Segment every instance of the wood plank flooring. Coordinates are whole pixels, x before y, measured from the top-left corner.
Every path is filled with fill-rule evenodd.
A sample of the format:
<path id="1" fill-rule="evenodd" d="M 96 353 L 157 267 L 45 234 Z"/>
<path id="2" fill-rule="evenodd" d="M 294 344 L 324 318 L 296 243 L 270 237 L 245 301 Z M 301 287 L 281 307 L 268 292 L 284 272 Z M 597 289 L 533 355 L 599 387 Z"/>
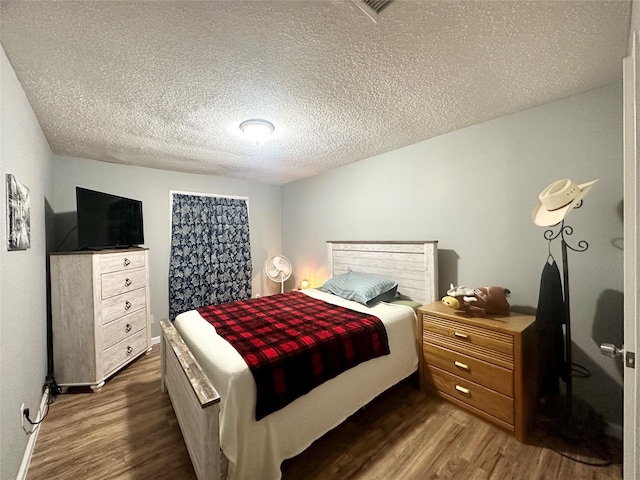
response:
<path id="1" fill-rule="evenodd" d="M 487 480 L 530 479 L 586 479 L 599 480 L 622 479 L 621 466 L 615 463 L 605 467 L 588 466 L 568 459 L 543 445 L 551 439 L 538 438 L 535 445 L 521 445 L 511 436 L 439 399 L 427 396 L 406 382 L 393 388 L 316 442 L 302 454 L 283 463 L 283 478 L 287 480 L 338 479 L 342 480 L 431 479 Z M 159 390 L 160 359 L 157 345 L 150 354 L 140 358 L 109 381 L 100 393 L 79 392 L 62 395 L 51 405 L 51 411 L 41 427 L 27 480 L 73 479 L 78 480 L 109 479 L 130 480 L 157 479 L 196 480 L 168 395 Z M 565 451 L 577 456 L 585 452 L 564 445 Z M 590 451 L 583 459 L 600 462 Z M 619 450 L 614 446 L 616 461 L 619 461 Z"/>

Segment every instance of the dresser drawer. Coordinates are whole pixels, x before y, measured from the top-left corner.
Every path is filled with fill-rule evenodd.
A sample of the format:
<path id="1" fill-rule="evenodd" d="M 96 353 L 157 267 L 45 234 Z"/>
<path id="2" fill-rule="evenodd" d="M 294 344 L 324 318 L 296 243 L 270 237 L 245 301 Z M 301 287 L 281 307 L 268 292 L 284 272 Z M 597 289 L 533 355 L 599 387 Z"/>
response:
<path id="1" fill-rule="evenodd" d="M 482 346 L 491 350 L 501 352 L 509 355 L 513 355 L 513 337 L 510 335 L 443 318 L 427 315 L 423 315 L 423 325 L 424 331 L 429 331 L 457 340 L 464 342 L 465 344 Z"/>
<path id="2" fill-rule="evenodd" d="M 116 368 L 134 358 L 148 347 L 147 342 L 147 330 L 145 328 L 126 338 L 118 343 L 103 351 L 103 365 L 105 376 L 107 376 Z"/>
<path id="3" fill-rule="evenodd" d="M 508 396 L 513 397 L 514 393 L 513 382 L 513 371 L 475 358 L 470 356 L 429 343 L 423 343 L 423 351 L 425 363 L 425 375 L 434 366 L 470 381 L 501 393 Z"/>
<path id="4" fill-rule="evenodd" d="M 102 301 L 101 308 L 101 312 L 102 316 L 101 323 L 105 324 L 145 307 L 146 305 L 146 288 L 140 288 L 129 292 L 111 297 Z"/>
<path id="5" fill-rule="evenodd" d="M 493 363 L 509 369 L 513 369 L 514 352 L 513 337 L 507 334 L 445 319 L 423 315 L 423 341 L 436 344 Z"/>
<path id="6" fill-rule="evenodd" d="M 435 389 L 484 412 L 511 425 L 514 425 L 514 402 L 512 398 L 491 390 L 435 367 L 431 367 L 428 375 L 425 371 L 424 379 L 425 383 Z"/>
<path id="7" fill-rule="evenodd" d="M 103 326 L 102 329 L 102 350 L 106 349 L 146 327 L 147 319 L 147 310 L 146 309 L 141 309 L 128 315 Z"/>
<path id="8" fill-rule="evenodd" d="M 138 289 L 146 285 L 146 269 L 142 268 L 138 268 L 130 271 L 124 271 L 105 274 L 101 275 L 102 289 L 102 300 L 113 296 Z"/>
<path id="9" fill-rule="evenodd" d="M 145 267 L 145 251 L 133 252 L 130 251 L 126 252 L 101 255 L 99 259 L 101 273 L 107 273 Z"/>

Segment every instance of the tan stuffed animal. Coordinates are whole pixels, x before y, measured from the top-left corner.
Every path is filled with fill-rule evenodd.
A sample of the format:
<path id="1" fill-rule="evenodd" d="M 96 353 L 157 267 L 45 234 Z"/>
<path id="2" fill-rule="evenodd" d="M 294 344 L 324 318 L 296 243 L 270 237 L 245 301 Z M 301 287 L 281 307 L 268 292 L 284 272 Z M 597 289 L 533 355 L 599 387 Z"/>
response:
<path id="1" fill-rule="evenodd" d="M 442 298 L 443 303 L 455 309 L 461 309 L 474 316 L 485 317 L 487 314 L 492 315 L 509 315 L 510 311 L 510 306 L 507 300 L 507 296 L 511 293 L 508 289 L 496 286 L 482 287 L 471 289 L 464 287 L 454 287 L 451 284 L 451 289 L 447 292 L 450 296 Z"/>

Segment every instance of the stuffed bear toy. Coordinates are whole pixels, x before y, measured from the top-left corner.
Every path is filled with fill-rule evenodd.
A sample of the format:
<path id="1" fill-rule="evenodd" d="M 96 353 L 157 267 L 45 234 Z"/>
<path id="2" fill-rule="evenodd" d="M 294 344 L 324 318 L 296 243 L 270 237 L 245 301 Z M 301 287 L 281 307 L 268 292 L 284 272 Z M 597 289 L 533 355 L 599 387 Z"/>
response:
<path id="1" fill-rule="evenodd" d="M 507 300 L 507 296 L 511 293 L 508 289 L 502 287 L 494 286 L 487 287 L 469 288 L 463 286 L 455 287 L 451 284 L 446 296 L 442 300 L 443 303 L 451 308 L 463 310 L 474 316 L 484 317 L 488 314 L 493 315 L 509 315 L 510 311 L 510 306 Z"/>

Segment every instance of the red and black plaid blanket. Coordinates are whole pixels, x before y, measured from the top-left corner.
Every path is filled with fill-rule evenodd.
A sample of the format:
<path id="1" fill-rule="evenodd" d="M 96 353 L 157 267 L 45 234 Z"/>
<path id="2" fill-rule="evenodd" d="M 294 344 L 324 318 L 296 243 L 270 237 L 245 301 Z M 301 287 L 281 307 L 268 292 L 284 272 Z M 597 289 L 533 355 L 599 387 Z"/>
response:
<path id="1" fill-rule="evenodd" d="M 257 388 L 256 421 L 280 409 L 324 382 L 367 360 L 389 354 L 387 334 L 383 324 L 377 317 L 338 306 L 316 299 L 297 291 L 205 307 L 197 309 L 201 316 L 215 327 L 216 331 L 241 354 L 254 376 Z"/>

